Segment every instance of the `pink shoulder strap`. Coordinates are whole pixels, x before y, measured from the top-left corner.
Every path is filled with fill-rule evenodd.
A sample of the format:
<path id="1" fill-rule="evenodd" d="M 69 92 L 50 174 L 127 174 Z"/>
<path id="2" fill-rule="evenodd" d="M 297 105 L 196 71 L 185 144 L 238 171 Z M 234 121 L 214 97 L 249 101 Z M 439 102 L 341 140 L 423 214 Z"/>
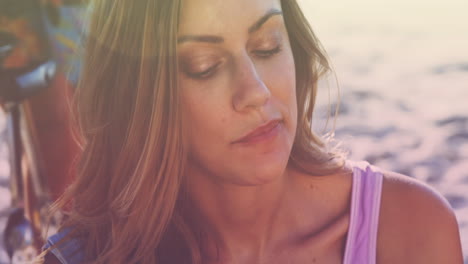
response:
<path id="1" fill-rule="evenodd" d="M 377 235 L 383 175 L 378 169 L 365 162 L 356 162 L 346 161 L 352 165 L 353 171 L 353 177 L 352 196 L 350 214 L 350 221 L 347 238 L 345 254 L 343 264 L 376 264 Z"/>

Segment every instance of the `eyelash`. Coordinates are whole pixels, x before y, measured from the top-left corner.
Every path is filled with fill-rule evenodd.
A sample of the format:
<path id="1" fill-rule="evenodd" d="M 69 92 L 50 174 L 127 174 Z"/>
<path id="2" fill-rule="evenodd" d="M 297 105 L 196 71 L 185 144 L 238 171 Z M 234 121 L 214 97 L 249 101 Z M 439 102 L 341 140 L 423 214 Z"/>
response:
<path id="1" fill-rule="evenodd" d="M 256 55 L 261 58 L 265 59 L 270 57 L 280 52 L 282 47 L 279 44 L 278 46 L 272 49 L 268 50 L 258 50 L 254 51 L 255 55 Z"/>
<path id="2" fill-rule="evenodd" d="M 202 72 L 192 73 L 189 74 L 190 77 L 196 79 L 207 79 L 212 76 L 215 73 L 215 69 L 222 63 L 217 63 L 206 70 Z M 281 52 L 282 48 L 280 44 L 278 46 L 272 49 L 268 50 L 255 50 L 253 53 L 258 57 L 261 59 L 267 59 L 280 52 Z"/>
<path id="3" fill-rule="evenodd" d="M 222 63 L 216 63 L 216 64 L 210 67 L 206 70 L 202 72 L 191 73 L 187 74 L 192 78 L 197 79 L 208 79 L 213 73 L 214 75 L 215 69 Z"/>

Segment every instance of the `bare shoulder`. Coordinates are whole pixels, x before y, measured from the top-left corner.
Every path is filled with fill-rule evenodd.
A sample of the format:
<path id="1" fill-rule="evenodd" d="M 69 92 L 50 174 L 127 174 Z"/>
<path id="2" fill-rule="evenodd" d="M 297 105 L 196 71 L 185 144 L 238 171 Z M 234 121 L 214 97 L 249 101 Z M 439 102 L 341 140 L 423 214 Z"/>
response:
<path id="1" fill-rule="evenodd" d="M 431 187 L 419 181 L 404 175 L 392 172 L 384 172 L 379 223 L 377 258 L 379 264 L 394 263 L 410 263 L 415 264 L 422 263 L 426 264 L 437 263 L 463 263 L 458 226 L 454 213 L 447 201 L 436 191 Z"/>

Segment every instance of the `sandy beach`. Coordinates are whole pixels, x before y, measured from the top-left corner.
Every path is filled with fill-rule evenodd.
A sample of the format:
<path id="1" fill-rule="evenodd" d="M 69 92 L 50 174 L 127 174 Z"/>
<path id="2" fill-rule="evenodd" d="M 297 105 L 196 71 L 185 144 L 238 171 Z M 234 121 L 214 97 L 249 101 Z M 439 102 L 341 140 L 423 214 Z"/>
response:
<path id="1" fill-rule="evenodd" d="M 330 105 L 331 111 L 336 108 L 339 90 L 341 94 L 341 102 L 335 129 L 336 137 L 350 154 L 351 159 L 368 161 L 380 167 L 414 177 L 430 185 L 444 196 L 455 211 L 459 225 L 466 264 L 468 263 L 468 51 L 468 23 L 460 10 L 468 10 L 468 2 L 453 0 L 442 3 L 434 1 L 378 1 L 359 0 L 350 2 L 329 1 L 318 3 L 314 1 L 301 1 L 314 30 L 331 58 L 339 88 L 333 74 L 321 83 L 314 127 L 316 131 L 322 131 L 326 122 Z M 328 131 L 333 126 L 333 118 L 329 119 Z"/>

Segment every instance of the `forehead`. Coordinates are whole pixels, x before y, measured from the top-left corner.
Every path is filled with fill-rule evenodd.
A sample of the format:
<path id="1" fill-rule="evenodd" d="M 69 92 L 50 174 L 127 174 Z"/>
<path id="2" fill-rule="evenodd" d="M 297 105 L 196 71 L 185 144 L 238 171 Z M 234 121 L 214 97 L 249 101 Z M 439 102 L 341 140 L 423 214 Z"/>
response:
<path id="1" fill-rule="evenodd" d="M 180 20 L 179 25 L 179 35 L 186 34 L 207 34 L 205 33 L 224 35 L 231 33 L 245 33 L 252 24 L 258 19 L 272 9 L 282 10 L 280 0 L 183 0 Z"/>

